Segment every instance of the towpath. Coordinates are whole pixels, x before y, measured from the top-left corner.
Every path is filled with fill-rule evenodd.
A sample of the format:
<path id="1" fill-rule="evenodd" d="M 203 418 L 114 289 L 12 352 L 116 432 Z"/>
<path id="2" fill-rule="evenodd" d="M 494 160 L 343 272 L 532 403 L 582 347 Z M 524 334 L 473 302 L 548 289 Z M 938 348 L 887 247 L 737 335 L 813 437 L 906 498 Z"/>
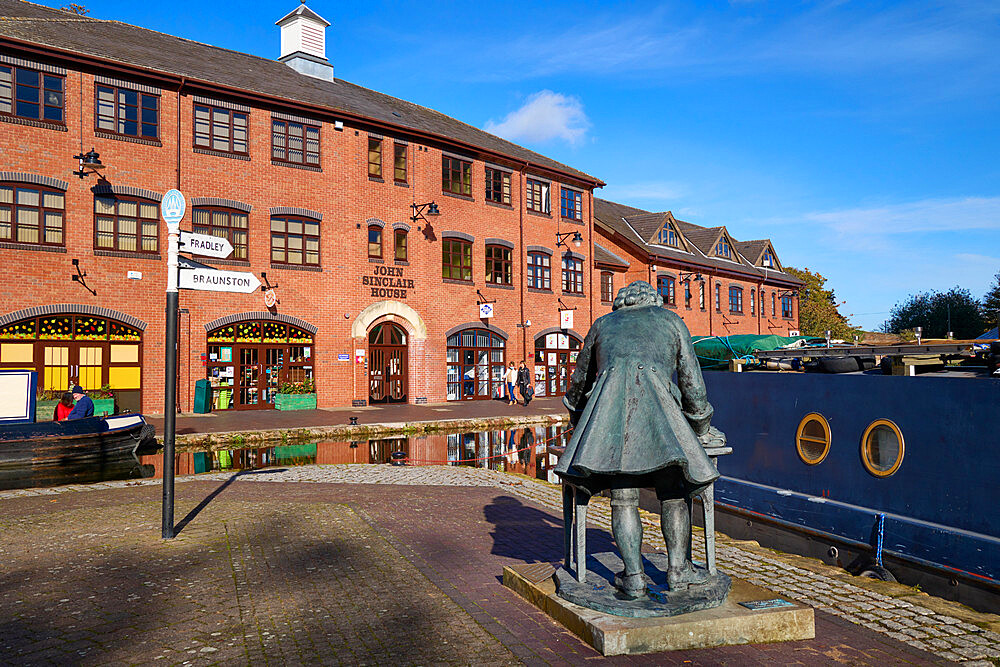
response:
<path id="1" fill-rule="evenodd" d="M 504 564 L 558 561 L 562 545 L 559 489 L 542 481 L 477 468 L 334 465 L 199 475 L 177 479 L 178 538 L 159 540 L 159 481 L 119 482 L 0 493 L 0 662 L 14 664 L 141 662 L 157 664 L 432 664 L 585 664 L 601 656 L 499 583 Z M 627 664 L 916 664 L 943 664 L 951 660 L 986 666 L 1000 656 L 997 617 L 979 614 L 901 586 L 856 581 L 815 561 L 783 555 L 720 536 L 719 561 L 724 570 L 816 608 L 816 640 L 612 658 L 608 662 Z M 590 542 L 594 549 L 611 548 L 608 506 L 598 498 L 593 505 Z M 651 516 L 646 516 L 648 549 L 663 548 Z"/>

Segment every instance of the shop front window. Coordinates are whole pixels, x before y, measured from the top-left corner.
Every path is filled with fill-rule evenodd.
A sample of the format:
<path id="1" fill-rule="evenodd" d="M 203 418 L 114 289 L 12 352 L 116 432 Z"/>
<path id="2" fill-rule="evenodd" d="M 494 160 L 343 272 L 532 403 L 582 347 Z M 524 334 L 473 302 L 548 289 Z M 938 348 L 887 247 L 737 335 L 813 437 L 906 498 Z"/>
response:
<path id="1" fill-rule="evenodd" d="M 483 400 L 499 396 L 503 386 L 502 377 L 505 367 L 506 340 L 494 332 L 482 329 L 467 329 L 447 337 L 447 397 L 448 401 L 459 400 Z"/>

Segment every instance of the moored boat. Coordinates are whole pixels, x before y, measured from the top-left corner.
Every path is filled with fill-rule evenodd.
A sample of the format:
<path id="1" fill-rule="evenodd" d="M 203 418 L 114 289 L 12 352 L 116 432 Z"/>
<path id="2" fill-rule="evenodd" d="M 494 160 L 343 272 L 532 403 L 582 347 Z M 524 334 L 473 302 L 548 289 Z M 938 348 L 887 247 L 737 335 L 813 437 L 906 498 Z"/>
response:
<path id="1" fill-rule="evenodd" d="M 0 489 L 39 487 L 149 476 L 152 471 L 141 465 L 137 455 L 156 450 L 155 431 L 139 414 L 126 414 L 110 417 L 94 417 L 69 421 L 0 425 Z"/>

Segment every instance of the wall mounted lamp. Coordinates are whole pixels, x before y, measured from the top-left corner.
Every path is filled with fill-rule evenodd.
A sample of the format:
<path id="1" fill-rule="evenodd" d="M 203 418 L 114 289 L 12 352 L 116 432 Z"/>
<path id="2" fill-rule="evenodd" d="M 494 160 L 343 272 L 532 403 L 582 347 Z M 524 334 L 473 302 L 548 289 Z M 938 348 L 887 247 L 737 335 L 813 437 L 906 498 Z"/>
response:
<path id="1" fill-rule="evenodd" d="M 779 297 L 789 296 L 796 297 L 799 295 L 798 290 L 786 290 L 778 293 Z"/>
<path id="2" fill-rule="evenodd" d="M 80 284 L 93 295 L 96 296 L 97 292 L 86 284 L 85 279 L 87 275 L 86 271 L 81 271 L 79 264 L 79 260 L 74 258 L 71 261 L 76 270 L 76 274 L 71 274 L 71 280 Z"/>
<path id="3" fill-rule="evenodd" d="M 71 172 L 81 179 L 90 174 L 96 174 L 106 167 L 100 160 L 100 155 L 92 148 L 90 152 L 77 154 L 73 158 L 79 160 L 79 170 Z"/>
<path id="4" fill-rule="evenodd" d="M 427 222 L 425 215 L 428 216 L 437 216 L 441 214 L 436 203 L 432 201 L 424 204 L 411 204 L 411 208 L 413 213 L 409 219 L 415 223 L 421 220 Z"/>
<path id="5" fill-rule="evenodd" d="M 681 282 L 685 282 L 690 281 L 693 277 L 693 281 L 705 283 L 705 279 L 700 273 L 694 272 L 679 272 L 678 279 Z"/>
<path id="6" fill-rule="evenodd" d="M 579 248 L 583 241 L 583 237 L 579 231 L 573 231 L 575 232 L 557 233 L 557 240 L 556 247 L 569 247 L 565 240 L 572 236 L 572 242 L 575 247 Z"/>

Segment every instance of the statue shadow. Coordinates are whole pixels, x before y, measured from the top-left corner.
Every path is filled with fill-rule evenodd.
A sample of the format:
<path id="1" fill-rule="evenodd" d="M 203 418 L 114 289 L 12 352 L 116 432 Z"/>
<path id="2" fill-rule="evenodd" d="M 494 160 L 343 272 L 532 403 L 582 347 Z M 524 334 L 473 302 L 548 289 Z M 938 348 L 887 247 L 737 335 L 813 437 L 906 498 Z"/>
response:
<path id="1" fill-rule="evenodd" d="M 490 554 L 526 563 L 559 562 L 563 560 L 563 522 L 561 516 L 525 504 L 517 498 L 510 496 L 498 496 L 484 508 L 484 518 L 494 526 L 491 535 L 494 541 Z M 606 530 L 589 526 L 587 533 L 588 552 L 617 551 L 610 533 Z"/>

